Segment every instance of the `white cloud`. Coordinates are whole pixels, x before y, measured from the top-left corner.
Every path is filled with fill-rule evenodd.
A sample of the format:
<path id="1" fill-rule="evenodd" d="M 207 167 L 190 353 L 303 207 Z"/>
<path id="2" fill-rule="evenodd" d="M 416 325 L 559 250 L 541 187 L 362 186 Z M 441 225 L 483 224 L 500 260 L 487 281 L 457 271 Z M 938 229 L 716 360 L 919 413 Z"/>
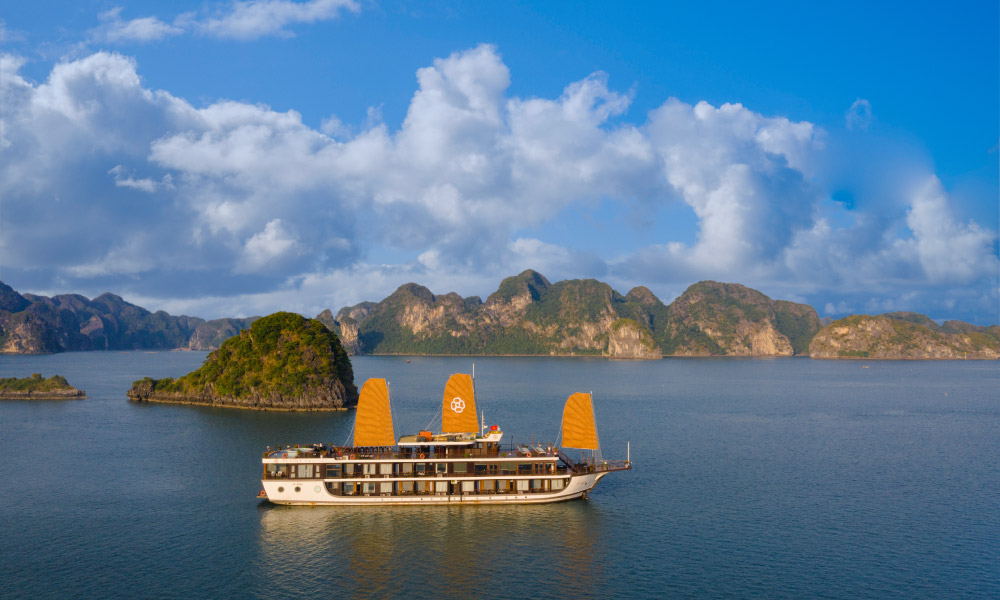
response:
<path id="1" fill-rule="evenodd" d="M 848 129 L 852 131 L 867 131 L 871 124 L 873 118 L 871 105 L 869 101 L 865 99 L 858 98 L 853 102 L 851 106 L 845 114 L 845 124 Z"/>
<path id="2" fill-rule="evenodd" d="M 181 34 L 185 31 L 180 27 L 168 24 L 155 17 L 144 17 L 123 21 L 120 15 L 123 10 L 120 6 L 99 14 L 100 26 L 90 32 L 95 39 L 112 43 L 133 42 L 143 43 L 158 41 Z"/>
<path id="3" fill-rule="evenodd" d="M 965 224 L 956 223 L 950 209 L 948 198 L 937 176 L 931 176 L 916 187 L 906 219 L 907 225 L 913 233 L 913 238 L 899 243 L 903 252 L 914 252 L 930 284 L 968 284 L 988 273 L 997 273 L 997 258 L 993 253 L 993 245 L 996 240 L 996 233 L 982 228 L 973 222 Z"/>
<path id="4" fill-rule="evenodd" d="M 375 117 L 357 130 L 331 118 L 318 132 L 305 124 L 297 112 L 227 100 L 199 109 L 167 92 L 145 88 L 132 59 L 103 52 L 55 66 L 45 83 L 32 84 L 19 75 L 23 60 L 5 55 L 0 62 L 3 102 L 0 106 L 0 192 L 5 200 L 4 266 L 28 272 L 144 284 L 161 307 L 224 305 L 245 307 L 248 315 L 283 308 L 305 312 L 384 296 L 401 283 L 418 280 L 436 292 L 488 295 L 502 277 L 533 267 L 551 278 L 601 276 L 620 286 L 647 285 L 667 300 L 695 280 L 709 278 L 746 283 L 786 297 L 809 298 L 821 292 L 832 308 L 913 302 L 980 306 L 997 292 L 982 286 L 996 276 L 995 232 L 975 223 L 958 223 L 943 185 L 924 169 L 894 170 L 890 198 L 868 211 L 860 188 L 858 208 L 831 202 L 831 149 L 826 134 L 811 123 L 761 115 L 739 104 L 713 105 L 668 99 L 637 126 L 623 121 L 632 97 L 610 89 L 608 76 L 600 72 L 568 84 L 557 98 L 510 96 L 511 73 L 494 47 L 483 45 L 439 59 L 417 72 L 417 87 L 402 125 L 394 130 Z M 662 237 L 643 247 L 631 242 L 614 256 L 596 256 L 585 232 L 557 245 L 548 235 L 548 226 L 568 214 L 604 205 L 615 211 L 656 211 L 665 205 L 687 207 L 698 223 L 693 242 Z M 208 300 L 167 300 L 185 293 L 177 282 L 195 278 Z M 394 257 L 384 265 L 365 263 L 370 255 Z M 86 247 L 71 242 L 81 230 L 88 232 Z M 901 293 L 905 289 L 923 290 L 916 300 Z M 916 192 L 905 195 L 907 177 Z"/>
<path id="5" fill-rule="evenodd" d="M 251 237 L 245 242 L 242 255 L 237 265 L 237 272 L 252 272 L 260 270 L 269 269 L 282 264 L 289 255 L 300 253 L 299 244 L 297 239 L 280 219 L 274 219 L 267 223 L 264 229 Z"/>
<path id="6" fill-rule="evenodd" d="M 126 169 L 121 165 L 117 165 L 107 172 L 112 175 L 116 186 L 133 189 L 150 193 L 154 192 L 157 186 L 156 182 L 149 178 L 136 179 L 126 174 Z"/>
<path id="7" fill-rule="evenodd" d="M 226 9 L 213 16 L 196 22 L 193 27 L 204 34 L 216 37 L 248 40 L 268 36 L 290 37 L 294 35 L 287 27 L 291 25 L 336 19 L 345 11 L 357 12 L 361 7 L 353 0 L 312 0 L 305 2 L 296 2 L 288 0 L 260 0 L 240 1 L 236 0 Z"/>
<path id="8" fill-rule="evenodd" d="M 156 16 L 140 17 L 125 21 L 121 17 L 123 7 L 116 7 L 97 15 L 101 25 L 89 31 L 91 40 L 113 44 L 150 43 L 185 34 L 195 34 L 224 39 L 233 39 L 245 41 L 271 36 L 290 38 L 294 36 L 291 26 L 332 20 L 338 18 L 344 11 L 358 12 L 361 6 L 354 0 L 311 0 L 304 2 L 288 0 L 234 0 L 221 8 L 211 9 L 211 12 L 187 12 L 176 16 L 170 24 Z"/>

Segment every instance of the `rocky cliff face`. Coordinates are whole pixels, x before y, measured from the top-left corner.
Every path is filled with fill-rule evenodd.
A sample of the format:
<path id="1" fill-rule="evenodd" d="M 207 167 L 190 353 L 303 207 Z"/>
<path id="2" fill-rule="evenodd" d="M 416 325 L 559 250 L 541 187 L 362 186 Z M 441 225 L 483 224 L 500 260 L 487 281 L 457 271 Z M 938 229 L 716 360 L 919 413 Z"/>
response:
<path id="1" fill-rule="evenodd" d="M 682 356 L 726 355 L 731 356 L 792 356 L 795 351 L 790 335 L 800 338 L 812 336 L 819 328 L 819 320 L 814 310 L 809 306 L 780 301 L 776 302 L 759 292 L 741 285 L 705 281 L 692 285 L 670 305 L 665 338 L 665 353 Z"/>
<path id="2" fill-rule="evenodd" d="M 951 320 L 947 331 L 923 315 L 891 313 L 877 316 L 856 315 L 835 321 L 819 330 L 810 345 L 810 357 L 815 358 L 929 359 L 1000 359 L 1000 335 L 991 328 L 978 327 Z"/>
<path id="3" fill-rule="evenodd" d="M 642 326 L 630 319 L 621 319 L 612 325 L 608 341 L 608 357 L 619 359 L 657 359 L 662 358 L 662 352 L 655 344 L 647 328 Z"/>
<path id="4" fill-rule="evenodd" d="M 248 329 L 229 339 L 207 357 L 201 368 L 178 379 L 157 380 L 149 378 L 134 382 L 127 395 L 131 401 L 141 402 L 181 403 L 264 410 L 340 410 L 356 404 L 358 397 L 351 364 L 336 335 L 321 322 L 291 313 L 276 313 L 255 321 Z"/>

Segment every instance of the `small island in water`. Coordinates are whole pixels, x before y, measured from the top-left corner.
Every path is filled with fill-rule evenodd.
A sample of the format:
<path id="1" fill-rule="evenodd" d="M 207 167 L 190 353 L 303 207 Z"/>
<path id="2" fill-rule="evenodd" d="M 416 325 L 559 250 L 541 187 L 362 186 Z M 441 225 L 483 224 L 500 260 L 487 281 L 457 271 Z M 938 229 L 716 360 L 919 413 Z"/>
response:
<path id="1" fill-rule="evenodd" d="M 64 377 L 59 375 L 54 375 L 46 379 L 38 372 L 29 377 L 23 378 L 0 378 L 0 400 L 43 400 L 66 399 L 81 399 L 86 397 L 85 392 L 70 385 Z"/>
<path id="2" fill-rule="evenodd" d="M 280 312 L 256 320 L 249 328 L 228 339 L 216 350 L 210 353 L 200 368 L 179 378 L 154 379 L 147 377 L 134 383 L 126 394 L 131 401 L 191 404 L 262 410 L 343 410 L 357 404 L 358 394 L 350 361 L 336 334 L 319 321 L 288 312 Z"/>

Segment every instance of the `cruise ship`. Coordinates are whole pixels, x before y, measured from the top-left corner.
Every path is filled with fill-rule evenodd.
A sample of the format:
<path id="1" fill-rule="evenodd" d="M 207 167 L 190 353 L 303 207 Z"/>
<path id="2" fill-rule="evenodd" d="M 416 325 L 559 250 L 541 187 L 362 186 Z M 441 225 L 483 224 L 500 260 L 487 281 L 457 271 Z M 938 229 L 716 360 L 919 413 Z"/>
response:
<path id="1" fill-rule="evenodd" d="M 587 497 L 596 484 L 610 472 L 631 469 L 630 457 L 625 460 L 605 460 L 601 457 L 591 393 L 573 393 L 565 403 L 560 439 L 558 445 L 517 445 L 503 442 L 503 431 L 496 425 L 488 426 L 477 416 L 473 378 L 467 374 L 454 374 L 447 381 L 443 396 L 440 434 L 427 431 L 395 438 L 388 385 L 385 379 L 367 379 L 360 393 L 351 445 L 339 446 L 320 444 L 271 449 L 264 452 L 261 498 L 280 505 L 384 505 L 552 503 Z"/>

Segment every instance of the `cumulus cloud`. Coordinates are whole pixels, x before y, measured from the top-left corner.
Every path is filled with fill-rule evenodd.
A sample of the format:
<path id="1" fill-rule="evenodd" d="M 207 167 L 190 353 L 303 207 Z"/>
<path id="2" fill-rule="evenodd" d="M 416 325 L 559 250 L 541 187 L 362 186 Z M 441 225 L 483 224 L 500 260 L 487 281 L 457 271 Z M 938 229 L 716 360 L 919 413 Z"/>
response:
<path id="1" fill-rule="evenodd" d="M 229 100 L 198 108 L 168 92 L 145 88 L 134 60 L 108 52 L 56 65 L 46 81 L 36 85 L 19 76 L 22 60 L 8 56 L 1 62 L 0 192 L 5 200 L 3 251 L 9 272 L 52 280 L 137 289 L 157 307 L 209 316 L 283 309 L 310 311 L 384 296 L 406 281 L 419 281 L 437 292 L 490 293 L 502 277 L 533 267 L 552 278 L 600 276 L 623 288 L 646 284 L 668 301 L 695 280 L 710 278 L 752 284 L 775 296 L 810 299 L 824 307 L 931 306 L 976 312 L 996 296 L 996 232 L 974 222 L 960 223 L 942 183 L 924 168 L 894 170 L 889 199 L 866 204 L 873 190 L 859 184 L 852 205 L 831 201 L 839 173 L 852 171 L 831 158 L 829 134 L 810 123 L 762 115 L 743 105 L 667 100 L 636 125 L 625 120 L 633 95 L 613 90 L 603 72 L 567 84 L 556 98 L 510 96 L 511 74 L 495 47 L 483 45 L 436 60 L 416 72 L 417 86 L 402 124 L 395 130 L 376 118 L 352 128 L 332 115 L 318 131 L 306 125 L 298 113 Z M 598 207 L 655 214 L 663 207 L 691 213 L 697 231 L 683 241 L 666 235 L 641 246 L 621 235 L 622 249 L 598 255 L 587 231 L 551 240 L 549 225 Z M 88 243 L 75 243 L 82 229 Z"/>
<path id="2" fill-rule="evenodd" d="M 177 26 L 166 23 L 155 17 L 142 17 L 125 21 L 121 19 L 122 7 L 117 7 L 100 14 L 99 19 L 102 25 L 91 31 L 91 35 L 96 39 L 113 43 L 130 42 L 136 42 L 141 43 L 157 41 L 184 33 L 183 29 Z"/>
<path id="3" fill-rule="evenodd" d="M 997 262 L 992 250 L 996 235 L 973 222 L 962 224 L 956 222 L 950 209 L 947 195 L 937 176 L 930 176 L 916 187 L 906 218 L 907 227 L 914 233 L 912 238 L 900 242 L 902 251 L 917 257 L 928 282 L 932 284 L 967 284 L 974 281 L 985 273 L 996 272 Z"/>
<path id="4" fill-rule="evenodd" d="M 255 234 L 245 242 L 242 255 L 237 265 L 237 271 L 253 271 L 279 266 L 291 254 L 296 254 L 300 252 L 298 240 L 286 227 L 280 219 L 274 219 L 267 223 L 263 230 Z"/>

